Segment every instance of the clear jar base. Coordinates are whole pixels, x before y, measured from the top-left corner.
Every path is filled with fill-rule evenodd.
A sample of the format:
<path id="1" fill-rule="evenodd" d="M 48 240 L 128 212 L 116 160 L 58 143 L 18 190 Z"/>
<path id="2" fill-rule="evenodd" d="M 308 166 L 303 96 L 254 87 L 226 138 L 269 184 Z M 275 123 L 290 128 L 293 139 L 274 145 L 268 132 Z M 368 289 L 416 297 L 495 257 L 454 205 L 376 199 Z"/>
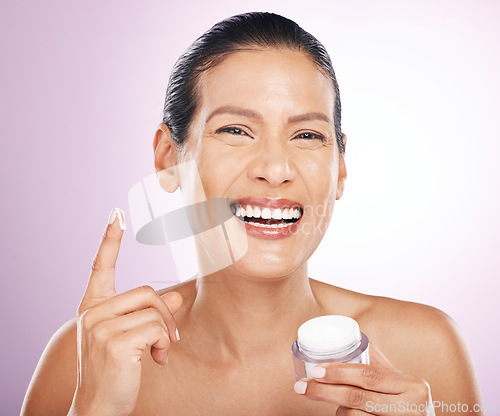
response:
<path id="1" fill-rule="evenodd" d="M 302 352 L 299 348 L 297 341 L 294 342 L 292 346 L 292 352 L 295 372 L 297 381 L 303 378 L 312 378 L 310 372 L 311 369 L 318 364 L 336 362 L 370 364 L 369 351 L 369 342 L 367 336 L 361 332 L 361 342 L 358 348 L 348 355 L 338 358 L 313 359 Z"/>

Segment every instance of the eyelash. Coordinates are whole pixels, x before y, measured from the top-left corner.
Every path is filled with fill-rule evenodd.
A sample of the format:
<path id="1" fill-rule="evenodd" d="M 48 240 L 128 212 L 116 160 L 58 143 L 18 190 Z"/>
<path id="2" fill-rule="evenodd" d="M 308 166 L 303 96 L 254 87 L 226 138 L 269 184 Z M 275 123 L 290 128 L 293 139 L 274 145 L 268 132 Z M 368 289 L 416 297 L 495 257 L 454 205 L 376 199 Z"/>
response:
<path id="1" fill-rule="evenodd" d="M 295 138 L 302 138 L 307 140 L 314 139 L 319 139 L 323 142 L 326 140 L 324 136 L 320 134 L 309 132 L 305 132 L 297 135 Z M 243 130 L 239 128 L 228 126 L 230 127 L 225 127 L 217 129 L 216 133 L 226 132 L 231 134 L 240 135 L 246 135 L 247 133 Z M 301 136 L 306 136 L 306 135 L 311 137 L 298 137 Z"/>
<path id="2" fill-rule="evenodd" d="M 325 141 L 325 137 L 323 135 L 315 133 L 310 132 L 304 132 L 306 133 L 301 133 L 295 137 L 298 138 L 298 136 L 308 135 L 315 139 L 319 139 L 323 142 Z"/>
<path id="3" fill-rule="evenodd" d="M 228 126 L 230 127 L 225 127 L 217 129 L 216 132 L 217 133 L 226 132 L 231 134 L 240 135 L 246 134 L 246 132 L 240 128 L 232 127 Z M 235 133 L 236 130 L 240 132 L 239 133 Z"/>

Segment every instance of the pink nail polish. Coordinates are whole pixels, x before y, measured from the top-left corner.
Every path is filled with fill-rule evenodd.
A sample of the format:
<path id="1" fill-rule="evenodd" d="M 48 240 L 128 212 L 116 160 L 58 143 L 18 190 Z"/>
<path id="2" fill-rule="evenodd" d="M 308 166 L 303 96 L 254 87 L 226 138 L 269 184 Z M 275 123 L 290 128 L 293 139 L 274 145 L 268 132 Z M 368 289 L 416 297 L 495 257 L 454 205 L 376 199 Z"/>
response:
<path id="1" fill-rule="evenodd" d="M 303 381 L 297 381 L 294 386 L 294 389 L 297 394 L 305 394 L 307 387 L 307 383 Z"/>
<path id="2" fill-rule="evenodd" d="M 316 366 L 316 367 L 311 368 L 310 372 L 312 377 L 315 378 L 319 378 L 319 379 L 324 377 L 326 373 L 326 369 L 324 367 L 320 367 Z"/>

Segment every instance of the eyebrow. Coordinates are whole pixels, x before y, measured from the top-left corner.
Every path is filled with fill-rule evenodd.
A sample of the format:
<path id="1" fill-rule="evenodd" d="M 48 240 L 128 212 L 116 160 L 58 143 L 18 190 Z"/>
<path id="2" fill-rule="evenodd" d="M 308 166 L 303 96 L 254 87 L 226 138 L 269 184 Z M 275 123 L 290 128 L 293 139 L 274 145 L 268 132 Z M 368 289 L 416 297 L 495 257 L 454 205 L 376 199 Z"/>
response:
<path id="1" fill-rule="evenodd" d="M 249 118 L 255 119 L 259 119 L 259 120 L 263 118 L 261 114 L 256 112 L 252 110 L 234 106 L 224 106 L 218 108 L 211 113 L 206 119 L 205 124 L 212 118 L 217 115 L 226 113 L 231 114 L 240 115 Z"/>
<path id="2" fill-rule="evenodd" d="M 330 124 L 332 124 L 332 122 L 330 118 L 326 115 L 322 113 L 316 112 L 309 112 L 311 113 L 307 113 L 289 117 L 288 122 L 291 123 L 299 122 L 303 121 L 318 120 L 324 121 Z"/>
<path id="3" fill-rule="evenodd" d="M 240 115 L 249 118 L 260 120 L 264 119 L 261 114 L 252 110 L 240 107 L 234 106 L 222 106 L 213 111 L 206 119 L 205 124 L 211 119 L 215 116 L 221 114 L 229 114 Z M 295 123 L 303 121 L 318 120 L 324 121 L 332 125 L 331 119 L 323 113 L 317 112 L 310 112 L 289 117 L 288 120 L 289 123 Z"/>

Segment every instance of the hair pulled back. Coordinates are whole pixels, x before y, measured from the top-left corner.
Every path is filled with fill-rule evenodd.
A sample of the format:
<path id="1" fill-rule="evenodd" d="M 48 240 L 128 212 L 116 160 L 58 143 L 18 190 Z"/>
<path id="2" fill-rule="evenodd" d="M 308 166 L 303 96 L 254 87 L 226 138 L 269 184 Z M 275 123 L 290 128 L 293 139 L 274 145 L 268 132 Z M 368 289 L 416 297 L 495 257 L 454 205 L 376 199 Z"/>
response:
<path id="1" fill-rule="evenodd" d="M 216 65 L 229 55 L 239 50 L 259 48 L 283 48 L 305 52 L 332 81 L 335 95 L 334 121 L 336 138 L 341 154 L 345 151 L 342 139 L 341 120 L 341 105 L 338 85 L 330 57 L 323 45 L 313 36 L 291 20 L 277 14 L 264 12 L 251 12 L 230 17 L 216 24 L 196 40 L 180 57 L 175 64 L 170 77 L 167 89 L 163 115 L 163 122 L 169 127 L 174 141 L 178 147 L 182 147 L 187 137 L 190 124 L 198 104 L 197 86 L 200 75 L 208 69 Z"/>

